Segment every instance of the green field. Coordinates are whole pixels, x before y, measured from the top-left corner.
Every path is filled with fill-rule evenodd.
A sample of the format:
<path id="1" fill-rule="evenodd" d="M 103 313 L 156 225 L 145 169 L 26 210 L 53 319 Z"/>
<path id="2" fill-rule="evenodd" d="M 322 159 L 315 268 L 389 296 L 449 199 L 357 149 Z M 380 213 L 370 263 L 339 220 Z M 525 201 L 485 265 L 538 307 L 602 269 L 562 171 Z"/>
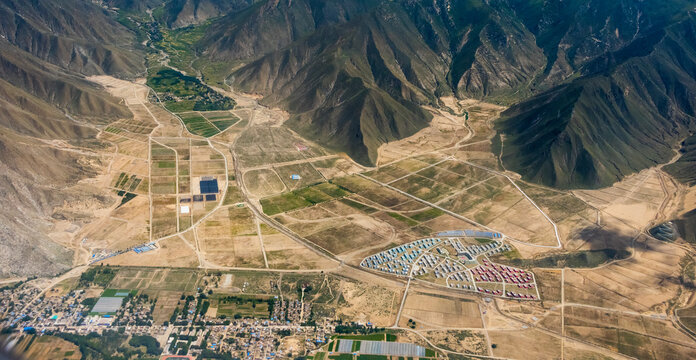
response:
<path id="1" fill-rule="evenodd" d="M 395 219 L 405 223 L 409 225 L 409 226 L 413 226 L 418 225 L 418 222 L 412 219 L 399 214 L 398 213 L 388 212 L 387 214 L 391 217 Z"/>
<path id="2" fill-rule="evenodd" d="M 198 280 L 198 272 L 190 270 L 165 269 L 133 268 L 120 268 L 110 285 L 112 288 L 146 290 L 157 290 L 190 292 L 195 291 Z"/>
<path id="3" fill-rule="evenodd" d="M 119 289 L 109 288 L 107 289 L 106 289 L 102 292 L 101 297 L 112 297 L 116 296 L 117 293 L 127 293 L 133 296 L 137 295 L 137 290 L 129 289 Z"/>
<path id="4" fill-rule="evenodd" d="M 183 113 L 179 115 L 183 121 L 188 131 L 193 134 L 208 137 L 218 134 L 221 131 L 202 116 L 197 113 Z"/>
<path id="5" fill-rule="evenodd" d="M 201 113 L 205 118 L 221 131 L 223 131 L 229 127 L 237 123 L 240 119 L 228 111 L 210 111 Z"/>
<path id="6" fill-rule="evenodd" d="M 431 208 L 427 210 L 426 210 L 410 215 L 410 218 L 417 221 L 422 222 L 428 221 L 438 217 L 444 214 L 445 213 L 441 210 L 435 208 Z"/>
<path id="7" fill-rule="evenodd" d="M 570 252 L 563 254 L 556 254 L 534 259 L 510 258 L 513 256 L 498 255 L 494 257 L 496 261 L 505 264 L 520 267 L 531 267 L 554 268 L 568 267 L 571 268 L 593 268 L 613 260 L 622 259 L 629 257 L 631 253 L 625 250 L 607 249 L 601 250 L 585 250 Z"/>
<path id="8" fill-rule="evenodd" d="M 238 295 L 230 296 L 220 295 L 213 298 L 213 306 L 217 306 L 217 316 L 223 315 L 229 318 L 269 318 L 270 312 L 272 309 L 271 305 L 273 302 L 272 298 L 265 296 L 252 296 Z"/>
<path id="9" fill-rule="evenodd" d="M 346 198 L 344 198 L 340 200 L 340 201 L 347 205 L 359 210 L 368 214 L 373 213 L 377 211 L 377 209 L 371 207 L 351 200 Z"/>
<path id="10" fill-rule="evenodd" d="M 275 215 L 281 213 L 299 209 L 346 196 L 349 192 L 331 183 L 322 183 L 303 188 L 271 197 L 267 198 L 261 199 L 261 203 L 264 213 L 268 215 Z"/>

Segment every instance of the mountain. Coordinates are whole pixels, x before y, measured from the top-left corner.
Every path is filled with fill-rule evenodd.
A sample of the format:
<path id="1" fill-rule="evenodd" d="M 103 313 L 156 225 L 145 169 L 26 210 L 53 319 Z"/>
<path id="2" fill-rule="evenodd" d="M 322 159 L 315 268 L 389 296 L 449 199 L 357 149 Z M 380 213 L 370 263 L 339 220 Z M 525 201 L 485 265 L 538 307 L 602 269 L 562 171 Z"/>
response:
<path id="1" fill-rule="evenodd" d="M 0 4 L 0 36 L 17 47 L 43 60 L 68 70 L 91 75 L 108 73 L 113 75 L 130 76 L 144 68 L 142 54 L 132 51 L 134 37 L 126 29 L 118 24 L 101 8 L 87 1 L 71 0 L 66 1 L 14 0 L 3 0 Z"/>
<path id="2" fill-rule="evenodd" d="M 579 69 L 581 77 L 545 92 L 512 107 L 504 113 L 497 127 L 504 139 L 503 162 L 510 169 L 521 173 L 529 180 L 563 188 L 607 186 L 629 174 L 654 165 L 667 162 L 675 155 L 674 149 L 682 139 L 696 128 L 696 120 L 694 111 L 696 88 L 696 18 L 689 18 L 638 38 L 629 45 L 588 62 Z"/>
<path id="3" fill-rule="evenodd" d="M 696 185 L 696 165 L 696 135 L 693 134 L 688 137 L 680 144 L 679 157 L 674 163 L 666 165 L 663 169 L 680 181 L 690 186 Z"/>
<path id="4" fill-rule="evenodd" d="M 306 136 L 318 139 L 328 147 L 345 152 L 366 166 L 376 162 L 377 149 L 381 144 L 408 136 L 428 125 L 431 116 L 421 109 L 421 105 L 437 105 L 439 96 L 455 93 L 481 97 L 504 95 L 529 82 L 544 63 L 543 52 L 535 46 L 532 34 L 522 26 L 480 1 L 455 2 L 439 1 L 328 1 L 309 0 L 293 1 L 267 1 L 213 23 L 197 47 L 203 55 L 215 61 L 249 61 L 230 76 L 234 87 L 263 95 L 265 104 L 287 108 L 293 115 L 288 125 Z"/>
<path id="5" fill-rule="evenodd" d="M 0 276 L 51 275 L 67 269 L 72 263 L 72 251 L 55 242 L 47 236 L 52 230 L 52 218 L 68 219 L 77 224 L 90 221 L 89 211 L 79 214 L 66 214 L 61 209 L 66 203 L 76 206 L 104 206 L 113 201 L 105 189 L 98 189 L 80 181 L 98 174 L 106 164 L 98 152 L 107 145 L 96 140 L 96 126 L 121 118 L 132 116 L 126 107 L 99 87 L 84 79 L 84 75 L 109 74 L 130 77 L 144 72 L 143 54 L 132 46 L 134 37 L 101 8 L 89 2 L 70 0 L 59 2 L 2 0 L 0 6 L 0 83 L 0 194 Z"/>
<path id="6" fill-rule="evenodd" d="M 344 151 L 363 164 L 374 164 L 379 145 L 414 133 L 428 124 L 429 116 L 418 109 L 422 105 L 438 105 L 437 97 L 450 94 L 513 105 L 496 125 L 503 141 L 502 161 L 506 167 L 522 174 L 527 180 L 562 188 L 589 188 L 609 185 L 629 174 L 671 159 L 680 143 L 694 128 L 694 46 L 692 10 L 695 0 L 653 1 L 550 0 L 541 2 L 524 0 L 460 1 L 360 1 L 277 0 L 261 2 L 216 20 L 196 46 L 202 55 L 214 61 L 240 61 L 246 64 L 229 75 L 233 87 L 263 95 L 265 104 L 286 108 L 292 115 L 288 126 L 337 150 Z"/>
<path id="7" fill-rule="evenodd" d="M 247 7 L 253 3 L 253 0 L 230 0 L 226 1 L 204 0 L 172 0 L 165 3 L 163 11 L 165 24 L 172 28 L 179 28 L 199 24 L 209 19 L 223 15 L 236 12 Z"/>

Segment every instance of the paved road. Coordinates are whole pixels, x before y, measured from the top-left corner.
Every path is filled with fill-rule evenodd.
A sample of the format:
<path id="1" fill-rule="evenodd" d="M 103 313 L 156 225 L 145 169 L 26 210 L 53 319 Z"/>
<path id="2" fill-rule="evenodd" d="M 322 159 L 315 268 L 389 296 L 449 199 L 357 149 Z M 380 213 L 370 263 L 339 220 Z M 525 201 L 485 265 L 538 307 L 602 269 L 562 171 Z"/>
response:
<path id="1" fill-rule="evenodd" d="M 404 294 L 402 298 L 401 304 L 398 311 L 395 322 L 393 326 L 395 328 L 399 327 L 398 326 L 403 308 L 404 307 L 408 292 L 411 282 L 412 278 L 413 277 L 409 276 L 404 292 Z"/>

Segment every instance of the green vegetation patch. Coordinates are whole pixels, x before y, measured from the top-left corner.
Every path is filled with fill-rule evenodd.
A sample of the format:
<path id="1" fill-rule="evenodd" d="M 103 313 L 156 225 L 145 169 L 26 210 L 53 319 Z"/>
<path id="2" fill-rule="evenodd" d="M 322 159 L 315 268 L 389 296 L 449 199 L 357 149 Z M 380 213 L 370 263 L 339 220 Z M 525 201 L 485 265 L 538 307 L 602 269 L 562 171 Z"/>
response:
<path id="1" fill-rule="evenodd" d="M 343 198 L 344 199 L 340 199 L 340 201 L 347 205 L 359 210 L 365 213 L 369 214 L 373 213 L 377 211 L 377 209 L 371 207 L 354 201 L 349 199 Z"/>
<path id="2" fill-rule="evenodd" d="M 122 206 L 137 196 L 136 194 L 128 192 L 127 192 L 123 194 L 122 197 L 120 204 L 117 206 L 120 207 Z"/>
<path id="3" fill-rule="evenodd" d="M 100 334 L 93 332 L 86 335 L 81 335 L 66 333 L 57 333 L 52 335 L 61 338 L 78 346 L 82 355 L 82 359 L 112 359 L 116 354 L 121 354 L 123 358 L 130 358 L 137 354 L 135 349 L 129 349 L 123 346 L 128 336 L 114 331 L 107 330 Z"/>
<path id="4" fill-rule="evenodd" d="M 188 76 L 169 68 L 161 68 L 148 75 L 147 85 L 157 92 L 162 100 L 170 111 L 177 112 L 194 110 L 195 111 L 226 110 L 233 109 L 236 104 L 233 99 L 222 95 L 213 90 L 194 77 Z"/>
<path id="5" fill-rule="evenodd" d="M 378 341 L 385 341 L 386 339 L 386 334 L 382 333 L 373 333 L 375 334 L 371 334 L 339 335 L 338 334 L 337 339 L 355 340 Z"/>
<path id="6" fill-rule="evenodd" d="M 271 297 L 267 296 L 257 296 L 235 295 L 233 296 L 218 296 L 214 298 L 217 308 L 217 314 L 218 316 L 222 315 L 238 319 L 241 318 L 269 318 L 273 308 L 275 300 Z"/>
<path id="7" fill-rule="evenodd" d="M 269 215 L 273 215 L 285 212 L 299 209 L 313 205 L 329 201 L 349 194 L 347 191 L 331 183 L 322 183 L 310 186 L 264 199 L 260 200 L 265 214 Z"/>
<path id="8" fill-rule="evenodd" d="M 175 168 L 176 166 L 176 162 L 174 161 L 159 161 L 155 163 L 157 163 L 157 167 L 160 168 Z"/>
<path id="9" fill-rule="evenodd" d="M 356 352 L 360 350 L 361 346 L 361 341 L 359 340 L 357 340 L 352 343 L 351 352 Z"/>
<path id="10" fill-rule="evenodd" d="M 109 288 L 107 289 L 106 289 L 102 292 L 101 297 L 115 297 L 117 293 L 118 294 L 127 294 L 125 295 L 118 295 L 124 297 L 129 295 L 134 296 L 137 294 L 137 290 L 127 289 L 117 289 Z"/>
<path id="11" fill-rule="evenodd" d="M 350 191 L 332 183 L 322 183 L 315 186 L 315 188 L 321 191 L 334 198 L 339 198 L 350 195 Z"/>
<path id="12" fill-rule="evenodd" d="M 330 354 L 329 359 L 340 360 L 351 360 L 353 359 L 353 355 L 351 354 L 338 354 L 336 355 L 331 355 Z"/>
<path id="13" fill-rule="evenodd" d="M 260 200 L 264 213 L 268 215 L 275 215 L 281 213 L 306 207 L 312 205 L 312 203 L 299 196 L 293 192 L 289 192 L 269 198 L 262 199 Z"/>
<path id="14" fill-rule="evenodd" d="M 195 44 L 205 33 L 211 22 L 210 20 L 202 24 L 189 26 L 175 29 L 170 29 L 164 25 L 167 22 L 160 18 L 160 26 L 156 28 L 157 34 L 154 45 L 168 54 L 171 65 L 192 74 L 195 70 L 191 68 L 191 64 L 197 57 L 195 50 Z M 156 15 L 154 11 L 152 15 Z"/>
<path id="15" fill-rule="evenodd" d="M 101 287 L 107 287 L 114 278 L 116 276 L 117 270 L 111 268 L 107 266 L 94 266 L 96 267 L 91 267 L 86 271 L 82 273 L 80 277 L 79 284 L 82 287 L 87 287 L 93 285 Z"/>
<path id="16" fill-rule="evenodd" d="M 573 268 L 592 268 L 608 262 L 614 260 L 624 259 L 630 256 L 630 252 L 625 250 L 609 249 L 604 249 L 600 250 L 590 250 L 576 251 L 563 254 L 557 254 L 534 259 L 510 258 L 503 256 L 496 256 L 496 260 L 504 264 L 520 267 L 531 267 L 554 268 L 566 267 Z"/>
<path id="17" fill-rule="evenodd" d="M 419 212 L 411 215 L 410 218 L 420 222 L 423 222 L 431 220 L 440 216 L 444 214 L 445 213 L 441 210 L 434 208 L 430 208 L 430 209 Z"/>
<path id="18" fill-rule="evenodd" d="M 154 337 L 147 335 L 135 335 L 129 340 L 128 344 L 132 347 L 137 348 L 144 346 L 148 355 L 157 355 L 161 354 L 162 350 L 158 341 Z"/>
<path id="19" fill-rule="evenodd" d="M 385 355 L 380 355 L 364 354 L 360 354 L 362 355 L 358 355 L 357 359 L 360 360 L 386 360 L 389 358 Z"/>
<path id="20" fill-rule="evenodd" d="M 392 212 L 388 212 L 387 214 L 391 217 L 395 219 L 403 222 L 409 225 L 409 226 L 413 226 L 418 225 L 418 222 L 410 218 L 404 216 L 400 214 Z"/>
<path id="21" fill-rule="evenodd" d="M 209 137 L 217 134 L 221 131 L 202 116 L 201 116 L 196 113 L 187 113 L 183 114 L 179 114 L 185 125 L 188 131 L 194 134 L 206 137 Z"/>
<path id="22" fill-rule="evenodd" d="M 232 119 L 220 120 L 210 121 L 221 131 L 223 131 L 233 125 L 237 123 L 239 120 L 237 117 L 236 119 Z"/>

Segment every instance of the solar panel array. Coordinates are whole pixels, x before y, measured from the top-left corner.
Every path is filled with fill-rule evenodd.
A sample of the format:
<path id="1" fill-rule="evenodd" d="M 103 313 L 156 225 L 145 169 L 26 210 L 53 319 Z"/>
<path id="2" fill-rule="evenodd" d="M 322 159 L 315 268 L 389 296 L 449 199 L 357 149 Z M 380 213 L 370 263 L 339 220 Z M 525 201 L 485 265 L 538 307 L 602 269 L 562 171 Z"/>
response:
<path id="1" fill-rule="evenodd" d="M 218 183 L 217 179 L 213 179 L 215 180 L 201 180 L 200 183 L 200 189 L 202 194 L 215 194 L 219 192 Z"/>

